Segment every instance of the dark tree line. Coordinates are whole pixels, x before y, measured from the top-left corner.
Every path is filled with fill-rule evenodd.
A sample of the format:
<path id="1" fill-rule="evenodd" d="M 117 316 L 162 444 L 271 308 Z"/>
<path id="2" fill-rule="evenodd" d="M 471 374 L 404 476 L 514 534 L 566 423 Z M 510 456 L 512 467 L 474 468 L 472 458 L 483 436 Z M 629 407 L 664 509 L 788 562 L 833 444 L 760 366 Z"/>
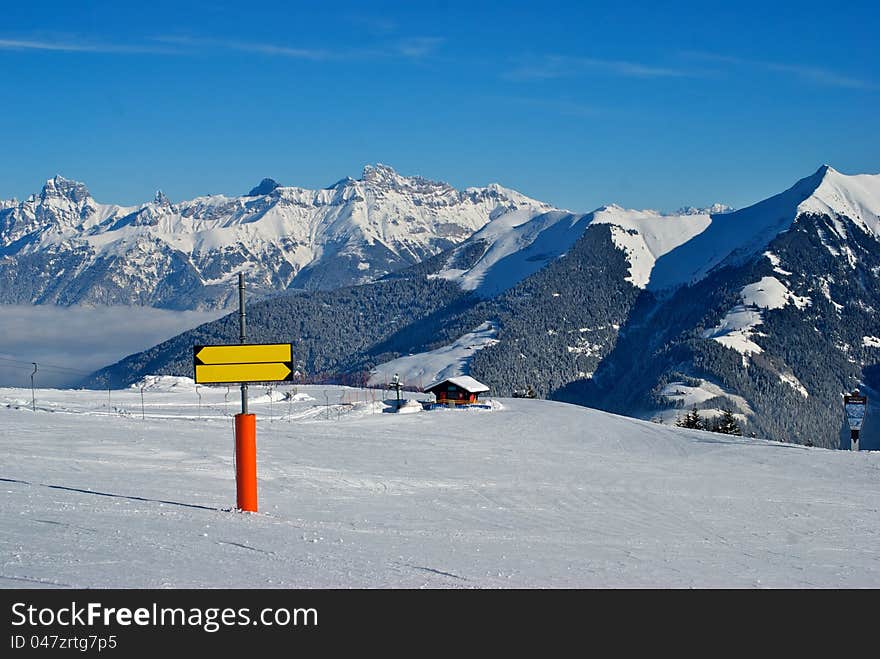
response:
<path id="1" fill-rule="evenodd" d="M 724 434 L 742 436 L 743 431 L 732 410 L 728 408 L 723 409 L 722 415 L 707 419 L 702 417 L 694 406 L 691 411 L 677 419 L 676 425 L 683 428 L 703 430 Z"/>

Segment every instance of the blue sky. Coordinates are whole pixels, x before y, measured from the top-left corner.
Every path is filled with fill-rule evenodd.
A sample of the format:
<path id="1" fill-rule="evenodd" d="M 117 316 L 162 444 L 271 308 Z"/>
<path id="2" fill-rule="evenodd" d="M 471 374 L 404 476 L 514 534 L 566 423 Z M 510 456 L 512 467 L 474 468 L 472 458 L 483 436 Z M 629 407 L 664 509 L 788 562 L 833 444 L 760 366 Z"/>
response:
<path id="1" fill-rule="evenodd" d="M 798 2 L 592 3 L 585 2 L 227 3 L 9 2 L 3 0 L 0 27 L 0 83 L 4 92 L 0 119 L 0 198 L 25 197 L 55 173 L 86 182 L 99 201 L 132 204 L 147 200 L 160 187 L 173 200 L 211 193 L 242 194 L 266 175 L 292 186 L 323 187 L 376 161 L 460 187 L 497 182 L 566 208 L 585 212 L 605 203 L 666 210 L 718 201 L 741 207 L 781 190 L 826 162 L 845 173 L 880 173 L 880 12 L 873 3 Z"/>

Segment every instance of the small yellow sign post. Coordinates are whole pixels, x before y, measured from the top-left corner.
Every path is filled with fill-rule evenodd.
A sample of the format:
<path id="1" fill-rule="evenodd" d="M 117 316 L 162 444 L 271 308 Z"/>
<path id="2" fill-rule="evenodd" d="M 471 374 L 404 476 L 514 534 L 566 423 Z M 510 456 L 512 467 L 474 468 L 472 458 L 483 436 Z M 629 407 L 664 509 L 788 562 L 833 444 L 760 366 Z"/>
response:
<path id="1" fill-rule="evenodd" d="M 193 348 L 195 384 L 218 384 L 241 383 L 242 413 L 235 416 L 235 454 L 237 497 L 237 508 L 244 511 L 257 512 L 256 439 L 256 415 L 248 413 L 248 382 L 293 381 L 292 344 L 246 344 L 245 286 L 243 273 L 239 273 L 239 311 L 240 343 L 228 345 L 198 345 Z"/>
<path id="2" fill-rule="evenodd" d="M 224 345 L 194 346 L 195 383 L 200 384 L 218 384 L 277 381 L 293 381 L 292 354 L 292 344 L 234 344 Z"/>

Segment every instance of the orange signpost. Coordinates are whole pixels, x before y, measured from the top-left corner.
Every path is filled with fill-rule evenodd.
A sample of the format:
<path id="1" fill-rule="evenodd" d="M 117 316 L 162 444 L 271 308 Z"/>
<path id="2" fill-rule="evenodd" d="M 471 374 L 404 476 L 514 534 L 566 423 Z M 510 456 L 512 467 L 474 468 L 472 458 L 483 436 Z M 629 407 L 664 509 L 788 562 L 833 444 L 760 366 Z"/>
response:
<path id="1" fill-rule="evenodd" d="M 207 346 L 198 345 L 193 348 L 195 383 L 200 384 L 223 384 L 237 382 L 241 385 L 242 411 L 234 419 L 237 503 L 237 509 L 257 513 L 256 435 L 256 416 L 248 413 L 248 382 L 292 381 L 293 375 L 292 344 L 246 344 L 245 303 L 244 275 L 239 273 L 239 302 L 240 344 Z"/>
<path id="2" fill-rule="evenodd" d="M 235 448 L 236 464 L 237 506 L 239 510 L 257 512 L 256 444 L 256 416 L 252 414 L 237 414 L 235 418 L 235 430 L 236 444 Z"/>

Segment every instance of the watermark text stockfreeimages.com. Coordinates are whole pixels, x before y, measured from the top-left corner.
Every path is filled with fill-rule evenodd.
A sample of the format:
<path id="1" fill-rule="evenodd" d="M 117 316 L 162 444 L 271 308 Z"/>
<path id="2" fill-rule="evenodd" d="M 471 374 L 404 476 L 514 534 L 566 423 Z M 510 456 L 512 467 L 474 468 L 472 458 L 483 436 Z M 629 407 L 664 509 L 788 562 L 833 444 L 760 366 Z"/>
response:
<path id="1" fill-rule="evenodd" d="M 74 601 L 69 606 L 51 607 L 39 607 L 23 602 L 16 602 L 11 607 L 13 627 L 27 626 L 32 627 L 83 627 L 109 629 L 134 626 L 151 627 L 183 627 L 200 628 L 206 632 L 213 633 L 225 627 L 262 626 L 266 627 L 309 626 L 318 627 L 318 613 L 316 608 L 299 608 L 271 607 L 254 610 L 248 607 L 235 608 L 207 607 L 162 607 L 155 603 L 147 607 L 108 607 L 99 602 L 78 603 Z"/>

